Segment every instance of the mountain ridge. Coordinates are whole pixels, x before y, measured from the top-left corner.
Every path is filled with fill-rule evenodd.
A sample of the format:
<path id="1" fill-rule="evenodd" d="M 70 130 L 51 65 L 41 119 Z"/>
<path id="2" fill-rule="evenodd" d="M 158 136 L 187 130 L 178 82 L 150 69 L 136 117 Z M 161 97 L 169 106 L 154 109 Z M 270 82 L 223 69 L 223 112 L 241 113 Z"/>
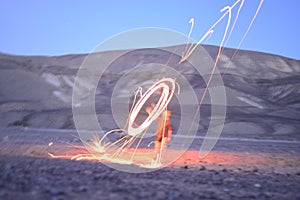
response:
<path id="1" fill-rule="evenodd" d="M 300 61 L 276 55 L 243 50 L 239 50 L 234 59 L 230 60 L 235 50 L 225 48 L 217 66 L 225 85 L 227 98 L 227 114 L 224 132 L 227 136 L 238 135 L 245 137 L 279 138 L 300 139 L 299 133 L 300 99 Z M 0 126 L 23 126 L 57 128 L 75 128 L 72 116 L 71 104 L 72 100 L 72 90 L 76 74 L 80 66 L 88 54 L 75 54 L 56 56 L 15 56 L 0 53 L 0 110 L 1 114 Z M 140 62 L 145 63 L 154 58 L 163 63 L 165 55 L 160 51 L 148 49 L 144 50 L 131 50 L 134 52 L 113 65 L 117 69 L 123 69 L 122 63 L 128 66 L 134 66 Z M 107 71 L 103 77 L 103 89 L 95 97 L 104 101 L 108 101 L 107 93 L 109 93 L 117 80 L 122 76 L 118 73 L 114 75 L 113 71 Z M 204 83 L 194 71 L 182 71 L 197 90 L 202 91 Z M 206 131 L 209 121 L 209 116 L 205 111 L 200 125 L 201 133 Z M 210 46 L 203 46 L 209 56 L 213 58 L 217 55 L 218 47 Z M 109 129 L 115 126 L 108 115 L 104 120 L 104 128 Z M 105 58 L 117 52 L 109 51 L 107 52 L 100 52 L 90 55 Z M 104 109 L 110 105 L 96 105 L 98 111 L 105 113 L 110 111 Z M 185 49 L 183 45 L 173 47 L 166 47 L 165 50 L 177 48 Z M 203 109 L 209 110 L 209 101 L 206 101 Z M 196 62 L 201 63 L 201 57 L 193 56 Z M 174 124 L 178 123 L 175 115 L 174 116 Z M 119 53 L 126 52 L 120 49 Z M 251 134 L 243 133 L 246 131 Z"/>

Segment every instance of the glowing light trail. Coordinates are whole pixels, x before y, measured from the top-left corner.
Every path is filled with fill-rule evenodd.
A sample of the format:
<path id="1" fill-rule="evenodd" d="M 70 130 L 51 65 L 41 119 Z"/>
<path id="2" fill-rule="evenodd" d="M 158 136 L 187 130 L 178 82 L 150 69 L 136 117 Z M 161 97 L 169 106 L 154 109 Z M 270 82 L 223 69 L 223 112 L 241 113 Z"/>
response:
<path id="1" fill-rule="evenodd" d="M 74 160 L 94 160 L 107 161 L 115 163 L 126 164 L 134 164 L 140 165 L 147 168 L 156 168 L 162 165 L 154 162 L 153 158 L 145 157 L 139 155 L 138 158 L 135 158 L 137 150 L 140 145 L 145 133 L 149 127 L 162 113 L 166 109 L 172 98 L 177 85 L 178 87 L 178 91 L 180 90 L 178 85 L 174 79 L 170 78 L 163 78 L 153 84 L 143 95 L 141 87 L 135 93 L 134 98 L 133 105 L 130 111 L 127 122 L 125 122 L 129 124 L 122 129 L 114 129 L 109 131 L 102 136 L 100 140 L 98 137 L 94 138 L 91 144 L 89 143 L 85 144 L 93 151 L 91 153 L 83 152 L 72 156 L 64 155 L 59 156 L 48 153 L 49 156 L 53 158 L 68 158 Z M 160 96 L 157 102 L 152 110 L 142 124 L 137 127 L 134 127 L 134 123 L 140 112 L 144 107 L 144 106 L 155 92 L 160 91 Z M 110 134 L 121 131 L 127 133 L 127 135 L 113 142 L 111 142 L 107 139 Z M 140 135 L 142 135 L 139 140 L 136 146 L 132 151 L 133 144 Z M 138 94 L 141 98 L 135 103 Z M 74 148 L 83 149 L 83 147 L 73 146 Z M 140 161 L 144 159 L 144 162 Z M 127 155 L 129 152 L 130 156 Z"/>
<path id="2" fill-rule="evenodd" d="M 104 160 L 115 163 L 130 164 L 137 164 L 144 167 L 151 168 L 156 168 L 161 166 L 160 163 L 154 163 L 152 158 L 140 156 L 136 158 L 136 153 L 146 132 L 149 127 L 165 110 L 173 97 L 176 87 L 180 90 L 180 88 L 174 77 L 172 78 L 163 78 L 154 83 L 143 95 L 142 92 L 142 87 L 138 88 L 134 95 L 133 104 L 131 108 L 125 125 L 123 129 L 114 129 L 107 132 L 101 139 L 97 138 L 94 138 L 91 144 L 86 144 L 93 152 L 90 153 L 84 152 L 71 157 L 71 159 L 80 160 Z M 193 119 L 193 124 L 200 111 L 200 109 L 211 82 L 224 48 L 223 47 L 229 40 L 235 27 L 245 0 L 238 0 L 230 6 L 226 6 L 219 11 L 224 13 L 209 29 L 196 44 L 192 44 L 188 47 L 190 41 L 190 37 L 194 27 L 194 18 L 191 18 L 189 22 L 191 25 L 188 35 L 185 52 L 183 53 L 179 64 L 185 61 L 196 49 L 203 41 L 212 35 L 216 26 L 228 15 L 228 18 L 224 32 L 213 67 L 202 96 L 198 104 L 198 107 Z M 158 100 L 146 119 L 141 124 L 136 127 L 135 122 L 141 111 L 154 93 L 158 91 L 162 92 L 161 93 Z M 257 9 L 248 27 L 239 44 L 237 49 L 230 60 L 232 60 L 236 54 L 255 20 L 260 10 L 264 0 L 261 0 Z M 127 134 L 113 142 L 108 141 L 108 136 L 113 133 L 122 131 Z M 232 10 L 239 4 L 238 10 L 231 28 L 229 32 L 232 15 Z M 70 158 L 70 156 L 57 156 L 49 153 L 49 156 L 55 158 Z M 141 136 L 136 146 L 132 149 L 134 143 L 139 136 Z M 49 147 L 53 145 L 53 143 L 49 143 Z M 137 100 L 138 95 L 141 97 Z M 163 148 L 161 145 L 161 152 Z M 149 147 L 151 143 L 147 146 Z M 79 147 L 80 149 L 84 147 Z"/>
<path id="3" fill-rule="evenodd" d="M 144 94 L 139 100 L 136 104 L 132 110 L 132 112 L 129 117 L 128 133 L 132 136 L 136 136 L 142 132 L 151 125 L 153 121 L 159 117 L 166 108 L 173 96 L 175 89 L 176 83 L 175 85 L 175 80 L 170 78 L 163 78 L 152 85 Z M 133 124 L 136 118 L 143 107 L 148 100 L 156 91 L 161 89 L 162 91 L 161 96 L 153 109 L 149 114 L 149 115 L 144 121 L 141 125 L 136 128 L 133 127 Z M 171 87 L 167 84 L 168 82 L 171 86 Z"/>

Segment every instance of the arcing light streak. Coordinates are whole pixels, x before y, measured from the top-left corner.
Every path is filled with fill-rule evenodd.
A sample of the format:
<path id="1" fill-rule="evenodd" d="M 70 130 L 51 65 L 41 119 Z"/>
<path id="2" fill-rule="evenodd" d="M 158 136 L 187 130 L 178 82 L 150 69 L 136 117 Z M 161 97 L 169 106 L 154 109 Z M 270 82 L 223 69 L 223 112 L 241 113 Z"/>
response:
<path id="1" fill-rule="evenodd" d="M 242 43 L 247 35 L 255 20 L 259 12 L 264 1 L 265 0 L 261 0 L 257 9 L 254 15 L 254 16 L 251 21 L 244 35 L 243 36 L 243 37 L 240 42 L 237 49 L 238 51 Z"/>
<path id="2" fill-rule="evenodd" d="M 198 42 L 198 43 L 193 46 L 193 43 L 182 57 L 180 63 L 186 60 L 203 41 L 205 39 L 210 35 L 212 34 L 214 30 L 213 30 L 221 21 L 228 14 L 228 18 L 226 26 L 221 43 L 220 44 L 217 56 L 210 76 L 207 82 L 207 85 L 200 100 L 198 108 L 193 120 L 194 121 L 200 110 L 200 108 L 203 102 L 209 86 L 211 82 L 217 66 L 221 55 L 223 51 L 224 47 L 223 48 L 224 43 L 227 43 L 233 31 L 239 16 L 245 0 L 238 0 L 231 6 L 226 6 L 222 9 L 220 11 L 225 13 L 210 27 L 210 28 Z M 260 0 L 260 3 L 257 9 L 255 14 L 252 19 L 246 31 L 241 40 L 237 49 L 233 55 L 231 59 L 235 56 L 240 47 L 241 44 L 245 38 L 258 14 L 264 0 Z M 239 2 L 241 2 L 236 15 L 233 25 L 227 38 L 226 40 L 226 38 L 228 30 L 230 25 L 231 19 L 232 9 L 236 7 L 237 6 Z M 193 24 L 192 25 L 188 36 L 189 38 L 194 26 L 194 20 L 193 18 L 188 22 Z"/>
<path id="3" fill-rule="evenodd" d="M 194 25 L 194 18 L 191 18 L 189 22 L 191 25 L 188 35 L 188 38 L 187 39 L 185 52 L 189 51 L 188 50 L 187 48 L 190 41 L 191 36 L 190 38 Z M 184 56 L 183 54 L 182 56 Z M 191 49 L 191 46 L 190 47 Z"/>
<path id="4" fill-rule="evenodd" d="M 234 7 L 232 6 L 227 6 L 222 9 L 221 8 L 221 12 L 223 12 L 226 10 L 228 11 L 224 12 L 227 14 L 228 12 L 228 18 L 226 28 L 224 32 L 222 40 L 220 46 L 218 50 L 218 55 L 217 53 L 216 59 L 213 66 L 211 73 L 208 80 L 206 84 L 206 86 L 202 95 L 196 111 L 192 122 L 194 123 L 195 120 L 200 111 L 200 108 L 202 105 L 207 92 L 208 92 L 209 87 L 216 69 L 217 67 L 218 62 L 221 55 L 224 42 L 226 38 L 227 33 L 230 25 L 231 19 L 231 9 Z M 221 18 L 211 27 L 211 29 L 219 22 Z M 222 19 L 224 15 L 225 16 L 224 14 L 222 17 Z M 236 4 L 238 2 L 237 0 Z M 188 54 L 187 54 L 188 56 L 190 55 Z M 185 60 L 187 58 L 186 56 Z M 236 5 L 235 3 L 234 6 Z"/>
<path id="5" fill-rule="evenodd" d="M 258 7 L 257 8 L 255 13 L 247 29 L 239 43 L 238 46 L 230 59 L 231 60 L 233 60 L 239 50 L 242 43 L 246 37 L 254 22 L 259 12 L 264 1 L 265 0 L 261 0 Z M 236 22 L 242 5 L 244 4 L 242 3 L 238 11 L 238 14 L 234 23 L 234 26 Z M 230 64 L 230 61 L 229 63 L 226 67 L 225 72 L 226 70 Z M 233 25 L 231 32 L 232 32 L 232 31 L 234 27 Z M 231 34 L 232 33 L 230 33 L 229 38 Z M 243 1 L 244 3 L 244 0 Z"/>
<path id="6" fill-rule="evenodd" d="M 231 36 L 237 22 L 240 14 L 240 12 L 244 4 L 244 1 L 246 0 L 241 0 L 241 3 L 238 9 L 237 13 L 235 17 L 235 19 L 232 26 L 229 34 L 227 39 L 225 43 L 226 44 Z"/>
<path id="7" fill-rule="evenodd" d="M 213 30 L 221 21 L 227 14 L 231 14 L 231 9 L 233 9 L 240 1 L 241 0 L 237 0 L 232 6 L 226 6 L 220 11 L 222 12 L 226 10 L 227 10 L 210 28 L 198 42 L 192 49 L 192 44 L 191 46 L 184 56 L 182 58 L 180 62 L 180 63 L 186 60 L 195 50 L 206 38 L 214 32 L 214 30 Z M 193 23 L 192 26 L 193 28 Z"/>

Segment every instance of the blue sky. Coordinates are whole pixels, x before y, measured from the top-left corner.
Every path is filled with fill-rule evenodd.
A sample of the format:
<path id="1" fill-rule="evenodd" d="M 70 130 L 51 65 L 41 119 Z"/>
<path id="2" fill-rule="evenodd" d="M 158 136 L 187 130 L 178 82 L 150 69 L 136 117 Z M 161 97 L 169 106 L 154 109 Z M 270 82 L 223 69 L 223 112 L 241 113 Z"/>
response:
<path id="1" fill-rule="evenodd" d="M 220 9 L 233 3 L 233 0 L 189 0 L 185 1 L 167 0 L 159 0 L 145 1 L 137 0 L 117 1 L 113 0 L 100 1 L 32 0 L 21 1 L 13 0 L 0 1 L 0 23 L 1 27 L 0 52 L 21 55 L 59 55 L 73 53 L 87 53 L 91 51 L 99 44 L 108 38 L 121 32 L 136 28 L 147 27 L 157 27 L 170 29 L 187 34 L 190 26 L 189 20 L 192 16 L 195 20 L 195 26 L 191 37 L 197 41 L 221 15 Z M 298 20 L 300 20 L 300 1 L 296 0 L 265 0 L 258 16 L 240 49 L 260 51 L 281 55 L 293 58 L 300 59 L 300 29 Z M 237 46 L 253 16 L 260 0 L 245 0 L 245 4 L 233 35 L 227 46 L 233 48 Z M 216 45 L 220 43 L 225 25 L 225 21 L 217 27 L 215 32 L 206 43 Z"/>

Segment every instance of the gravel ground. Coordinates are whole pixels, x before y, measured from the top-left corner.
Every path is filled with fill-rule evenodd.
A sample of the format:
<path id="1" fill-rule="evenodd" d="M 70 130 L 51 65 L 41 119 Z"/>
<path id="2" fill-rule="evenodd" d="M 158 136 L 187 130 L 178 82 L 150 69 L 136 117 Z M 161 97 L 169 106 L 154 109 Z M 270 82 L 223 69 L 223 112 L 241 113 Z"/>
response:
<path id="1" fill-rule="evenodd" d="M 218 170 L 210 170 L 203 167 L 197 170 L 190 169 L 186 166 L 178 168 L 167 168 L 153 172 L 141 174 L 134 174 L 116 171 L 100 163 L 87 161 L 77 161 L 58 159 L 6 156 L 0 156 L 0 198 L 3 199 L 300 199 L 300 174 L 291 174 L 263 173 L 258 170 L 246 171 L 242 169 L 234 170 L 226 170 L 226 168 Z"/>
<path id="2" fill-rule="evenodd" d="M 59 159 L 49 158 L 48 153 L 63 154 L 73 150 L 57 143 L 71 142 L 79 144 L 73 134 L 65 132 L 57 133 L 43 130 L 35 131 L 24 131 L 12 129 L 2 129 L 0 133 L 0 199 L 130 199 L 232 199 L 300 199 L 300 143 L 296 141 L 248 141 L 233 139 L 229 140 L 225 138 L 219 140 L 213 151 L 204 159 L 200 159 L 198 150 L 201 140 L 197 140 L 183 156 L 171 165 L 158 171 L 138 174 L 117 171 L 99 162 L 91 161 L 77 161 L 66 159 Z M 57 144 L 52 147 L 47 147 L 50 140 Z"/>

